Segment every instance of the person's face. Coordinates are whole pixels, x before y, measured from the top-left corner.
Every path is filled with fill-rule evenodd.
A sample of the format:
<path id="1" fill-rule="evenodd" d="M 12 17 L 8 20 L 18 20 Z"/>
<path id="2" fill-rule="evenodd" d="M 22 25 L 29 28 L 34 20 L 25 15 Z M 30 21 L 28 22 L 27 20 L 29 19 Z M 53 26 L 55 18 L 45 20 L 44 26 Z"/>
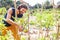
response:
<path id="1" fill-rule="evenodd" d="M 25 13 L 27 10 L 28 9 L 22 8 L 19 10 L 21 13 Z"/>

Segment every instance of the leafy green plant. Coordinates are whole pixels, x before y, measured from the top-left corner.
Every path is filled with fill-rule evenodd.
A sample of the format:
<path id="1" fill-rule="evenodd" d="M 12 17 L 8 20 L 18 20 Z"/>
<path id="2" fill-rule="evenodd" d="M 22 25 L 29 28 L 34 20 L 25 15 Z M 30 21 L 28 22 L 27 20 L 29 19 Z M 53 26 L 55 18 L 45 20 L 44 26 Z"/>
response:
<path id="1" fill-rule="evenodd" d="M 0 36 L 0 40 L 14 40 L 14 36 L 13 38 L 12 34 L 10 30 L 6 32 L 8 33 L 4 36 Z"/>
<path id="2" fill-rule="evenodd" d="M 6 14 L 7 11 L 5 7 L 1 7 L 3 8 L 0 8 L 0 13 L 1 15 Z"/>
<path id="3" fill-rule="evenodd" d="M 45 40 L 45 37 L 40 37 L 42 38 L 38 38 L 37 40 Z"/>
<path id="4" fill-rule="evenodd" d="M 26 37 L 25 36 L 21 36 L 21 40 L 26 40 Z"/>
<path id="5" fill-rule="evenodd" d="M 3 36 L 0 36 L 0 40 L 5 40 L 7 39 Z"/>
<path id="6" fill-rule="evenodd" d="M 56 40 L 57 34 L 55 33 L 52 34 L 53 40 Z"/>
<path id="7" fill-rule="evenodd" d="M 4 25 L 2 20 L 4 19 L 3 16 L 0 16 L 0 31 L 2 31 L 5 27 L 5 23 Z"/>

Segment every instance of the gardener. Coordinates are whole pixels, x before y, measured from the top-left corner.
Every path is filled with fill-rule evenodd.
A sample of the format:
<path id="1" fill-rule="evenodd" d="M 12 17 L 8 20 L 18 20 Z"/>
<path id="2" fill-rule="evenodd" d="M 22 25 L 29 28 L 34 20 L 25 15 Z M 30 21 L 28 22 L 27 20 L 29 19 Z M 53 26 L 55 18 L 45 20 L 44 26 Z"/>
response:
<path id="1" fill-rule="evenodd" d="M 12 32 L 12 34 L 15 39 L 16 40 L 20 40 L 20 38 L 18 34 L 19 25 L 15 22 L 14 23 L 14 18 L 12 17 L 15 17 L 15 8 L 11 7 L 13 8 L 10 8 L 5 16 L 6 21 L 5 19 L 4 22 L 4 23 L 7 28 L 2 31 L 3 36 L 4 35 L 8 32 L 5 30 L 11 30 Z M 28 9 L 26 5 L 22 4 L 21 5 L 20 4 L 16 10 L 17 19 L 18 18 L 22 18 L 23 15 L 27 10 Z M 21 29 L 21 28 L 20 27 L 20 29 Z"/>

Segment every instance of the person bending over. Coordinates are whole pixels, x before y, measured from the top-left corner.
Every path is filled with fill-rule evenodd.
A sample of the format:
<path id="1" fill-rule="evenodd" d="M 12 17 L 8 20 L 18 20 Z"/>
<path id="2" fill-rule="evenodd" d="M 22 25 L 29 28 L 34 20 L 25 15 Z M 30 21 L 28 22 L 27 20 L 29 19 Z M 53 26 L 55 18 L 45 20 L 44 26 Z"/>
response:
<path id="1" fill-rule="evenodd" d="M 12 32 L 12 34 L 15 40 L 20 40 L 20 36 L 18 34 L 19 25 L 15 22 L 14 23 L 14 18 L 12 17 L 15 17 L 15 12 L 16 12 L 17 18 L 22 18 L 23 15 L 27 10 L 28 9 L 26 5 L 23 4 L 19 5 L 17 9 L 16 9 L 13 7 L 8 9 L 7 14 L 6 12 L 5 19 L 7 20 L 3 20 L 5 25 L 7 28 L 2 31 L 2 35 L 4 35 L 8 32 L 5 30 L 11 30 Z M 17 11 L 15 11 L 15 10 L 16 10 Z"/>

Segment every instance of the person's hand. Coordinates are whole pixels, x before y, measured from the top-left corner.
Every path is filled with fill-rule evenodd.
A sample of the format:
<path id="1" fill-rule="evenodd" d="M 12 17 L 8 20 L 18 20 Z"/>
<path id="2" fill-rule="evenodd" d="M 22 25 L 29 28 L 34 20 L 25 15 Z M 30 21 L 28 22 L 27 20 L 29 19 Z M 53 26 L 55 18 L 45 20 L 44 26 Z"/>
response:
<path id="1" fill-rule="evenodd" d="M 23 26 L 19 26 L 19 30 L 20 32 L 23 31 L 24 27 L 23 29 Z"/>
<path id="2" fill-rule="evenodd" d="M 13 25 L 17 26 L 20 32 L 23 31 L 24 27 L 23 29 L 23 26 L 20 26 L 16 23 Z"/>

